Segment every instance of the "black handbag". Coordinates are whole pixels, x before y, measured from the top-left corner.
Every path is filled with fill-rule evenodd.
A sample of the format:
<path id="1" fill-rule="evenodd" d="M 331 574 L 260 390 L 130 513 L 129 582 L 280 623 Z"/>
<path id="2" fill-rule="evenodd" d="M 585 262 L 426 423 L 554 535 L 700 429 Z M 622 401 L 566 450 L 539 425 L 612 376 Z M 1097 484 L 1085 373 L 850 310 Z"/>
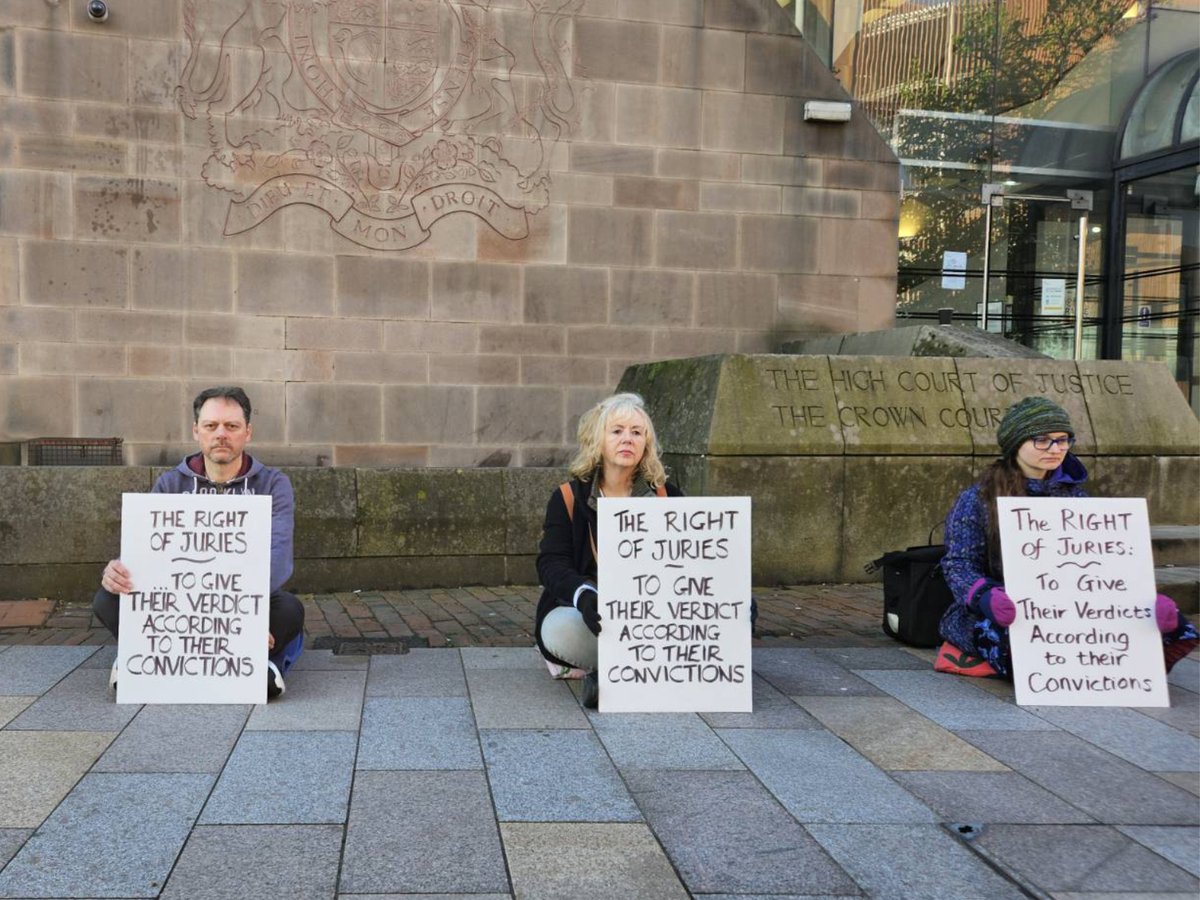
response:
<path id="1" fill-rule="evenodd" d="M 941 618 L 954 599 L 941 568 L 941 560 L 947 550 L 944 544 L 929 544 L 890 552 L 868 564 L 866 571 L 871 572 L 881 569 L 884 590 L 883 631 L 892 638 L 915 647 L 930 648 L 939 646 L 942 641 L 937 629 Z"/>

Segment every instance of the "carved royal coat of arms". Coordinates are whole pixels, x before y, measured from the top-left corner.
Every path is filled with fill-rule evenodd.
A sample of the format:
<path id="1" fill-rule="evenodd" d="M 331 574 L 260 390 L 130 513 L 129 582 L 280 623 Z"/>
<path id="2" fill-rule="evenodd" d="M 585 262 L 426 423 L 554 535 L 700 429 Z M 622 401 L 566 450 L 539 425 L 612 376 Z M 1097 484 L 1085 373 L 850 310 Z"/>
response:
<path id="1" fill-rule="evenodd" d="M 440 218 L 455 213 L 473 213 L 510 240 L 528 235 L 528 218 L 549 203 L 549 151 L 574 128 L 579 112 L 565 61 L 572 17 L 582 0 L 528 0 L 519 8 L 491 9 L 491 0 L 246 0 L 237 5 L 187 0 L 183 22 L 191 51 L 176 92 L 185 116 L 204 122 L 211 149 L 200 174 L 210 187 L 231 194 L 224 234 L 245 233 L 285 206 L 304 204 L 325 211 L 335 232 L 365 247 L 399 251 L 422 243 Z"/>

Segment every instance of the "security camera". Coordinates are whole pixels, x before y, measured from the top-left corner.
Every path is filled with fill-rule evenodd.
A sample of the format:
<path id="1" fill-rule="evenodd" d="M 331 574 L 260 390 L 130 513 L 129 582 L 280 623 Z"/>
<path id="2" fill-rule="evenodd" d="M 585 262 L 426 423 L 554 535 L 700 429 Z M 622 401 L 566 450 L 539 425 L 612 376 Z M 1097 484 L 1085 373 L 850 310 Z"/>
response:
<path id="1" fill-rule="evenodd" d="M 107 3 L 103 0 L 87 0 L 85 7 L 86 14 L 91 21 L 98 23 L 105 22 L 109 16 L 109 11 Z"/>

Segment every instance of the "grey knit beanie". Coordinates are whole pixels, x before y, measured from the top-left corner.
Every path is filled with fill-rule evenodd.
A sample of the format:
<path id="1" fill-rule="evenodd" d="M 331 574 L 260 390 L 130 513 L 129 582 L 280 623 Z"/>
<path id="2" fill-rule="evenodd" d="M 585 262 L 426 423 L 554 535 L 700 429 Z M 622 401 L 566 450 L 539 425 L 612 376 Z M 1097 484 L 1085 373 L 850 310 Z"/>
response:
<path id="1" fill-rule="evenodd" d="M 1024 441 L 1037 435 L 1063 431 L 1074 436 L 1074 429 L 1067 413 L 1062 407 L 1045 397 L 1039 396 L 1029 396 L 1011 406 L 1005 414 L 997 430 L 997 440 L 1004 458 L 1013 456 Z"/>

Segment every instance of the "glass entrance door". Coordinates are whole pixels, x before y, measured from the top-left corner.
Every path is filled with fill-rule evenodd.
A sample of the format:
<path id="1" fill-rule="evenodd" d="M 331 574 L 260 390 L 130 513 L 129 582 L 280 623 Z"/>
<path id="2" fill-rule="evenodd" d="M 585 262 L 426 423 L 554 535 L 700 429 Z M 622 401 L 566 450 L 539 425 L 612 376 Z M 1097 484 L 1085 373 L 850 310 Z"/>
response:
<path id="1" fill-rule="evenodd" d="M 1200 376 L 1197 371 L 1197 320 L 1200 312 L 1200 165 L 1129 182 L 1124 187 L 1124 221 L 1121 358 L 1162 361 L 1169 367 L 1194 410 L 1200 415 Z"/>
<path id="2" fill-rule="evenodd" d="M 1022 198 L 1023 188 L 1019 186 L 1008 189 L 1001 206 L 993 206 L 989 239 L 988 328 L 1054 358 L 1069 359 L 1074 357 L 1081 211 L 1073 208 L 1059 188 L 1063 200 Z M 1103 213 L 1095 210 L 1088 215 L 1085 237 L 1082 358 L 1096 358 L 1098 349 L 1103 244 L 1097 224 Z M 1052 198 L 1052 190 L 1040 185 L 1037 194 Z"/>

